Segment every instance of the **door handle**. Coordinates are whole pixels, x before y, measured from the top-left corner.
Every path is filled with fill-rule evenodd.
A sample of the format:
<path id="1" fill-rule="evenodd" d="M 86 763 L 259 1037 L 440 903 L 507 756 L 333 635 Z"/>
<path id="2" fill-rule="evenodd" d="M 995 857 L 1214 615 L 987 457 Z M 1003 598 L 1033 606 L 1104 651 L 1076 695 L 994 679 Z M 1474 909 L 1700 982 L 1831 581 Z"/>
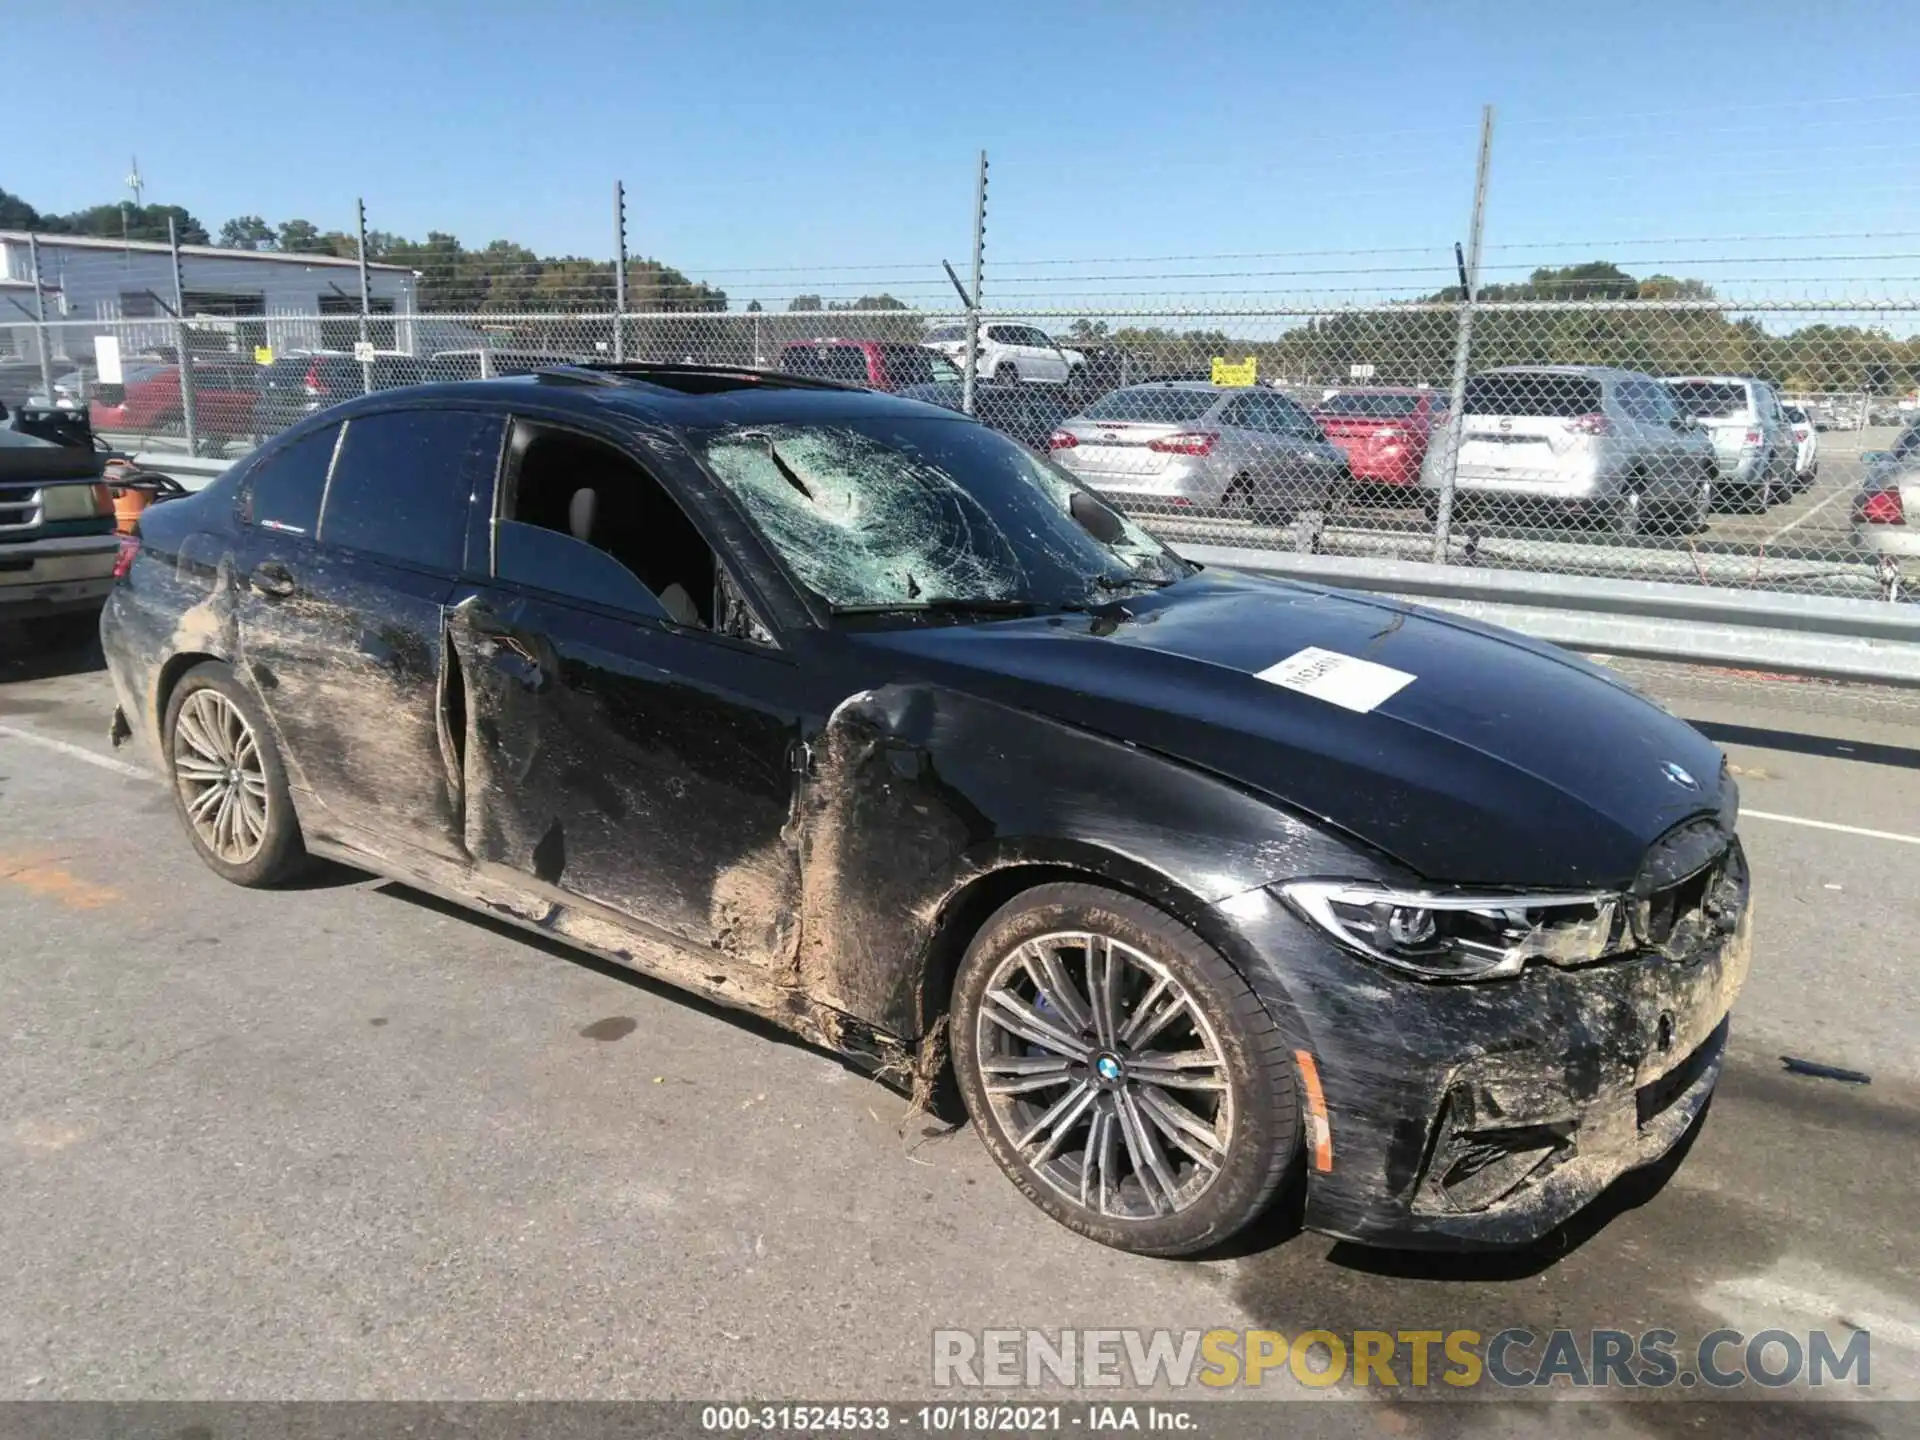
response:
<path id="1" fill-rule="evenodd" d="M 251 572 L 248 579 L 249 588 L 255 593 L 271 598 L 282 598 L 292 595 L 297 587 L 294 578 L 286 568 L 276 562 L 265 562 Z"/>

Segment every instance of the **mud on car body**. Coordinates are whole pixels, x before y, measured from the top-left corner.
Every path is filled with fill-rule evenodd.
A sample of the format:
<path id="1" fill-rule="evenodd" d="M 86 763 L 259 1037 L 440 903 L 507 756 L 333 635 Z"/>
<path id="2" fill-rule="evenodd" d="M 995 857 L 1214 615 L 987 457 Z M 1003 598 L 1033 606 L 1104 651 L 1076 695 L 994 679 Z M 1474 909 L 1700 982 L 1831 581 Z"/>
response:
<path id="1" fill-rule="evenodd" d="M 1052 465 L 959 414 L 799 377 L 672 367 L 627 367 L 418 388 L 351 401 L 295 426 L 197 496 L 151 512 L 102 622 L 122 737 L 134 737 L 168 773 L 191 841 L 213 869 L 242 884 L 274 884 L 316 853 L 392 875 L 775 1020 L 916 1088 L 951 1064 L 984 1143 L 1025 1195 L 1082 1235 L 1151 1254 L 1190 1254 L 1227 1238 L 1298 1182 L 1309 1227 L 1379 1243 L 1502 1244 L 1540 1236 L 1623 1172 L 1669 1150 L 1706 1107 L 1747 957 L 1749 916 L 1732 781 L 1712 744 L 1599 670 L 1544 644 L 1370 597 L 1207 571 L 1182 561 Z"/>

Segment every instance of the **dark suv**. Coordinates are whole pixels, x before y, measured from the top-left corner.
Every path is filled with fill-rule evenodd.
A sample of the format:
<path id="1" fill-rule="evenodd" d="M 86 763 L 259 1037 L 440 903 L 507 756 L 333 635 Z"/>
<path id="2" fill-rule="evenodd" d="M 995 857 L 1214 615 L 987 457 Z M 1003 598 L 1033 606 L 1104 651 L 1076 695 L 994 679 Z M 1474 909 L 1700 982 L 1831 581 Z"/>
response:
<path id="1" fill-rule="evenodd" d="M 1084 1236 L 1150 1254 L 1214 1247 L 1261 1213 L 1289 1176 L 1304 1175 L 1306 1225 L 1362 1240 L 1456 1245 L 1529 1241 L 1683 1138 L 1713 1091 L 1751 936 L 1733 782 L 1715 746 L 1599 669 L 1550 646 L 1375 598 L 1195 569 L 1041 457 L 960 414 L 840 385 L 748 370 L 637 366 L 410 388 L 351 400 L 271 440 L 198 495 L 149 510 L 100 627 L 118 704 L 113 727 L 163 770 L 191 845 L 232 882 L 268 886 L 319 854 L 392 876 L 773 1020 L 928 1095 L 947 1061 L 991 1155 L 1037 1205 Z"/>
<path id="2" fill-rule="evenodd" d="M 825 338 L 787 344 L 780 353 L 779 368 L 785 373 L 837 381 L 883 391 L 897 391 L 907 387 L 959 381 L 959 373 L 942 355 L 918 345 L 855 339 Z"/>

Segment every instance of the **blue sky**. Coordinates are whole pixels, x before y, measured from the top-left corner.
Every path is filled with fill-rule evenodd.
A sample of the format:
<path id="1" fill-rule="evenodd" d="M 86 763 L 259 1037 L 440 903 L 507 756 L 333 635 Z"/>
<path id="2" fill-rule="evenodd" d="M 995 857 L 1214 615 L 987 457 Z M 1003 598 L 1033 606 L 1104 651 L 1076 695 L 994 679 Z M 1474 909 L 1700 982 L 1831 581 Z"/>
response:
<path id="1" fill-rule="evenodd" d="M 612 180 L 628 183 L 632 246 L 747 298 L 874 288 L 940 303 L 939 258 L 966 259 L 974 153 L 992 154 L 989 300 L 1063 293 L 1062 277 L 1098 269 L 1013 261 L 1254 254 L 1260 261 L 1106 266 L 1113 275 L 1217 276 L 1108 286 L 1241 294 L 1423 289 L 1444 283 L 1448 248 L 1466 227 L 1479 105 L 1498 107 L 1488 229 L 1491 265 L 1513 269 L 1604 255 L 1639 271 L 1680 266 L 1721 281 L 1761 275 L 1783 293 L 1826 276 L 1920 276 L 1913 259 L 1787 264 L 1787 258 L 1920 252 L 1920 74 L 1912 64 L 1912 6 L 1889 3 L 1476 3 L 957 3 L 582 3 L 578 0 L 299 5 L 93 0 L 84 27 L 58 44 L 86 63 L 48 63 L 10 75 L 10 111 L 47 120 L 20 127 L 0 172 L 0 184 L 51 211 L 119 198 L 129 155 L 137 152 L 151 201 L 182 203 L 212 227 L 240 212 L 350 229 L 355 196 L 367 197 L 371 225 L 412 236 L 443 228 L 472 246 L 507 236 L 541 251 L 609 255 Z M 1676 237 L 1793 237 L 1834 233 L 1875 239 L 1636 245 Z M 760 271 L 855 266 L 801 277 Z"/>

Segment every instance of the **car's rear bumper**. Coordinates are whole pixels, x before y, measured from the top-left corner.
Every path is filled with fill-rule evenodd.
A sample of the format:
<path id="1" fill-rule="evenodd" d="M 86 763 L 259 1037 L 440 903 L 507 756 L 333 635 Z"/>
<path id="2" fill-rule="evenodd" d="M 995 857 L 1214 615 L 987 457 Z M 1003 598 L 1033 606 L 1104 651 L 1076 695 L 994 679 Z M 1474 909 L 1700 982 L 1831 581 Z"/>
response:
<path id="1" fill-rule="evenodd" d="M 0 544 L 0 616 L 9 619 L 33 618 L 100 609 L 113 585 L 113 571 L 118 549 L 118 537 L 110 535 L 67 536 Z"/>
<path id="2" fill-rule="evenodd" d="M 1412 1248 L 1491 1248 L 1531 1243 L 1567 1221 L 1620 1176 L 1658 1160 L 1679 1143 L 1705 1109 L 1720 1073 L 1730 1009 L 1750 963 L 1751 913 L 1744 908 L 1734 933 L 1717 935 L 1680 959 L 1655 952 L 1575 969 L 1540 964 L 1509 980 L 1452 985 L 1419 983 L 1342 951 L 1280 901 L 1259 891 L 1228 902 L 1237 931 L 1273 963 L 1249 977 L 1310 1062 L 1298 1060 L 1308 1132 L 1307 1228 L 1364 1243 Z M 1312 1118 L 1317 1086 L 1325 1120 Z"/>

